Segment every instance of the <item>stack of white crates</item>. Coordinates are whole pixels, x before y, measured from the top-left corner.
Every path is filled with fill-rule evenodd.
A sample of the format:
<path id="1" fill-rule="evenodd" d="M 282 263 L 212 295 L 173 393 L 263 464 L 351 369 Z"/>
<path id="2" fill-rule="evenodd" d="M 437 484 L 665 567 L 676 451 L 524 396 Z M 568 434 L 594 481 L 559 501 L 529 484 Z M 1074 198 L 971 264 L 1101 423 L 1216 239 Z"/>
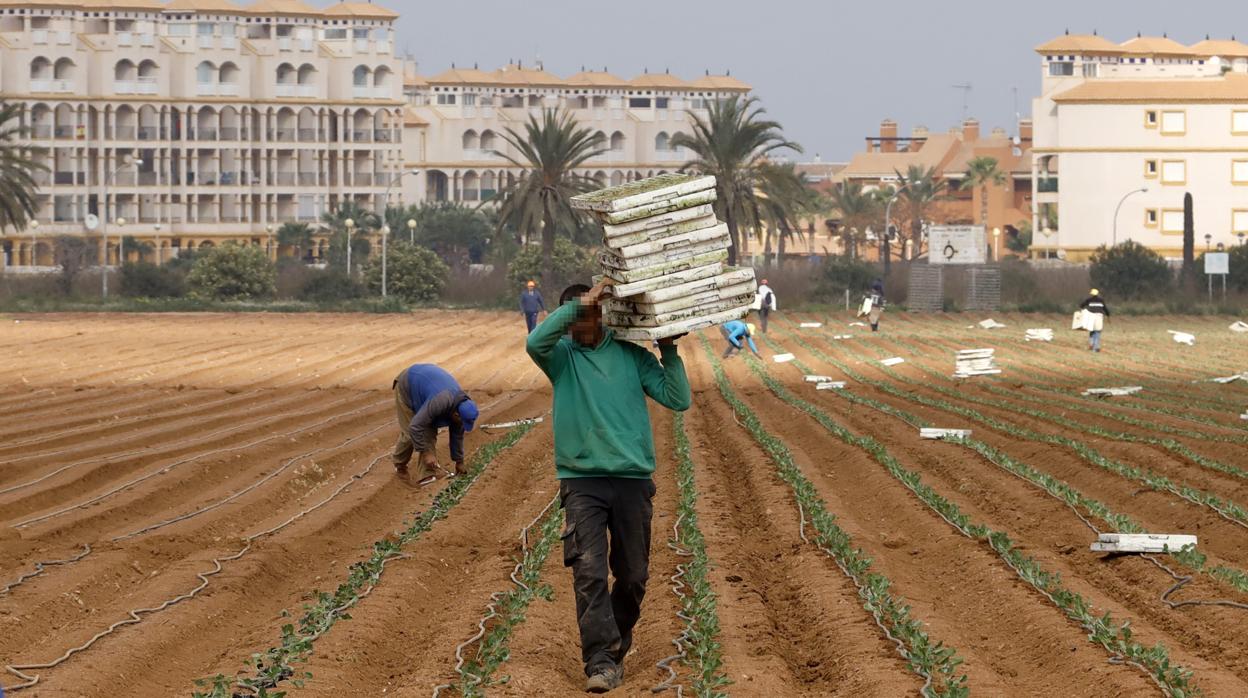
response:
<path id="1" fill-rule="evenodd" d="M 1001 373 L 995 363 L 995 349 L 987 349 L 960 350 L 955 357 L 955 377 L 962 378 L 984 375 L 992 375 Z"/>
<path id="2" fill-rule="evenodd" d="M 713 208 L 716 181 L 714 177 L 682 174 L 667 174 L 578 196 L 571 201 L 574 208 L 593 211 L 603 223 L 605 250 L 598 256 L 605 275 L 614 280 L 613 297 L 604 303 L 606 325 L 614 329 L 617 338 L 630 341 L 647 341 L 673 336 L 739 319 L 748 314 L 757 288 L 753 270 L 725 266 L 731 242 L 726 225 L 717 220 Z"/>

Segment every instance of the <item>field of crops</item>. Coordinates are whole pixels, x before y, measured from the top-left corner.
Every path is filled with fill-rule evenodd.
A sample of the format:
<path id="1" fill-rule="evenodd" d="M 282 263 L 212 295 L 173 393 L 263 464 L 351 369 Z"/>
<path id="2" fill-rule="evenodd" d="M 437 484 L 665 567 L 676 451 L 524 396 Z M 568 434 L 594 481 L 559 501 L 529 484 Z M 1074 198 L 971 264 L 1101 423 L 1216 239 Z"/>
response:
<path id="1" fill-rule="evenodd" d="M 681 416 L 652 409 L 659 463 L 649 590 L 621 695 L 645 696 L 664 685 L 688 695 L 855 696 L 934 695 L 1248 696 L 1248 420 L 1248 380 L 1209 381 L 1248 370 L 1248 335 L 1231 333 L 1229 319 L 1112 318 L 1102 354 L 1090 354 L 1066 317 L 1004 316 L 1000 330 L 973 327 L 981 317 L 888 315 L 878 336 L 840 316 L 781 314 L 759 347 L 764 357 L 722 359 L 718 331 L 682 339 L 695 405 Z M 0 629 L 0 683 L 15 696 L 337 696 L 580 695 L 583 684 L 569 571 L 563 568 L 549 420 L 550 388 L 523 351 L 523 322 L 517 314 L 427 311 L 409 315 L 55 315 L 0 318 Z M 470 474 L 421 489 L 398 482 L 388 461 L 395 430 L 391 378 L 415 361 L 449 368 L 483 408 L 482 425 L 467 438 Z M 1174 554 L 1108 556 L 1088 551 L 1099 532 L 1194 533 L 1200 545 Z M 955 351 L 994 347 L 1001 375 L 953 379 Z M 966 439 L 921 440 L 921 427 L 970 429 Z M 1086 388 L 1143 386 L 1130 397 L 1084 397 Z M 1024 342 L 1024 330 L 1054 327 L 1055 342 Z M 816 390 L 811 373 L 846 382 L 845 389 Z M 1167 329 L 1193 333 L 1196 346 L 1176 344 Z"/>

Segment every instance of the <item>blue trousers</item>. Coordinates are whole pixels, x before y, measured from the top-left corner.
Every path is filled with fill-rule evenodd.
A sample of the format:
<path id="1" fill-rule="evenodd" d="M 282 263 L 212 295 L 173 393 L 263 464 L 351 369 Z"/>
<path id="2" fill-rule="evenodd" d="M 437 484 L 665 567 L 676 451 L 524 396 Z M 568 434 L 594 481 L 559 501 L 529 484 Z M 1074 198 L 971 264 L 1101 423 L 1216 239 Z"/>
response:
<path id="1" fill-rule="evenodd" d="M 535 313 L 524 313 L 528 332 L 530 333 L 536 328 L 537 322 L 538 313 L 534 312 Z"/>
<path id="2" fill-rule="evenodd" d="M 1089 331 L 1089 345 L 1093 352 L 1099 352 L 1101 348 L 1101 336 L 1102 332 L 1098 330 Z"/>

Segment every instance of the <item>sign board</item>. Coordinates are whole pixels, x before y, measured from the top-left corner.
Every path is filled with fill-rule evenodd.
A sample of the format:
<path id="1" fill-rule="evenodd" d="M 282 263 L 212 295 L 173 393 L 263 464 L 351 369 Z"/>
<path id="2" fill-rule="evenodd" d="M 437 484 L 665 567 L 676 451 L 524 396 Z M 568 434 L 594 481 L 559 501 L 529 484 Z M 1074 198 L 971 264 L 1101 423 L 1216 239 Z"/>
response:
<path id="1" fill-rule="evenodd" d="M 1229 253 L 1222 252 L 1216 253 L 1209 252 L 1204 255 L 1205 263 L 1205 268 L 1204 270 L 1207 275 L 1222 275 L 1229 274 Z"/>
<path id="2" fill-rule="evenodd" d="M 929 227 L 929 264 L 950 264 L 981 265 L 986 263 L 987 236 L 985 227 L 981 225 L 934 225 Z"/>

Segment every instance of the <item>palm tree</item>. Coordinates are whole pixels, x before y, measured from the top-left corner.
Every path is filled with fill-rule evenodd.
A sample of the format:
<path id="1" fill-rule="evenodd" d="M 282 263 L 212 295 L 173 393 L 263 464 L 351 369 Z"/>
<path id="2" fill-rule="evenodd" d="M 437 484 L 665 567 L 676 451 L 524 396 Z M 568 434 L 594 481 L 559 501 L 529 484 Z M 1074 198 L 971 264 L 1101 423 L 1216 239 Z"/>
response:
<path id="1" fill-rule="evenodd" d="M 313 230 L 311 226 L 305 223 L 297 222 L 289 222 L 282 225 L 277 232 L 277 240 L 279 245 L 294 248 L 296 259 L 300 260 L 304 259 L 304 251 L 311 249 L 313 238 Z"/>
<path id="2" fill-rule="evenodd" d="M 671 148 L 687 147 L 695 156 L 684 168 L 715 176 L 717 180 L 717 211 L 727 224 L 732 245 L 729 250 L 729 264 L 736 264 L 738 246 L 741 242 L 739 228 L 741 222 L 748 219 L 761 167 L 772 153 L 784 149 L 803 152 L 799 145 L 784 138 L 779 123 L 761 118 L 765 112 L 754 97 L 742 98 L 734 96 L 726 100 L 711 102 L 706 119 L 690 111 L 693 134 L 678 133 L 671 140 Z"/>
<path id="3" fill-rule="evenodd" d="M 361 206 L 352 200 L 341 203 L 335 210 L 322 213 L 322 224 L 332 230 L 328 252 L 330 266 L 342 264 L 347 274 L 351 275 L 351 269 L 347 268 L 346 259 L 347 244 L 349 239 L 352 255 L 356 256 L 361 263 L 372 249 L 367 236 L 381 227 L 380 217 L 374 212 Z M 354 227 L 348 232 L 347 220 L 353 221 Z"/>
<path id="4" fill-rule="evenodd" d="M 499 234 L 509 224 L 527 235 L 537 228 L 541 231 L 543 277 L 547 280 L 553 279 L 555 239 L 560 229 L 572 230 L 585 224 L 585 216 L 571 208 L 570 201 L 573 196 L 600 188 L 598 183 L 589 177 L 574 171 L 587 161 L 606 153 L 602 135 L 579 125 L 571 113 L 544 109 L 540 122 L 536 116 L 530 116 L 523 135 L 509 127 L 501 137 L 520 154 L 517 158 L 507 153 L 497 153 L 524 172 L 514 183 L 502 189 L 490 200 L 500 202 L 498 222 Z"/>
<path id="5" fill-rule="evenodd" d="M 33 160 L 34 148 L 20 141 L 26 134 L 27 128 L 20 126 L 21 105 L 0 103 L 0 231 L 9 225 L 21 231 L 36 214 L 36 197 L 38 185 L 34 177 L 34 172 L 48 169 Z"/>
<path id="6" fill-rule="evenodd" d="M 812 213 L 818 206 L 818 194 L 808 187 L 805 176 L 797 171 L 793 163 L 762 163 L 758 169 L 757 185 L 752 198 L 750 214 L 751 222 L 757 229 L 765 231 L 764 248 L 765 266 L 770 266 L 772 232 L 776 232 L 778 240 L 778 253 L 783 263 L 787 240 L 793 235 L 801 233 L 798 218 Z"/>
<path id="7" fill-rule="evenodd" d="M 865 191 L 859 182 L 846 182 L 833 190 L 830 200 L 831 205 L 841 214 L 841 236 L 845 253 L 852 259 L 857 258 L 859 245 L 865 242 L 867 229 L 877 220 L 882 210 L 878 191 Z"/>
<path id="8" fill-rule="evenodd" d="M 966 175 L 958 187 L 962 190 L 970 190 L 980 186 L 981 200 L 981 224 L 987 227 L 988 203 L 987 194 L 989 185 L 1002 186 L 1006 181 L 1006 174 L 999 169 L 997 159 L 986 156 L 981 156 L 972 159 L 968 162 Z"/>
<path id="9" fill-rule="evenodd" d="M 903 204 L 903 212 L 910 223 L 911 259 L 918 257 L 922 250 L 922 228 L 930 208 L 934 203 L 951 199 L 946 192 L 949 183 L 937 175 L 935 167 L 924 168 L 916 165 L 910 165 L 905 174 L 896 172 L 903 185 L 899 198 Z"/>

